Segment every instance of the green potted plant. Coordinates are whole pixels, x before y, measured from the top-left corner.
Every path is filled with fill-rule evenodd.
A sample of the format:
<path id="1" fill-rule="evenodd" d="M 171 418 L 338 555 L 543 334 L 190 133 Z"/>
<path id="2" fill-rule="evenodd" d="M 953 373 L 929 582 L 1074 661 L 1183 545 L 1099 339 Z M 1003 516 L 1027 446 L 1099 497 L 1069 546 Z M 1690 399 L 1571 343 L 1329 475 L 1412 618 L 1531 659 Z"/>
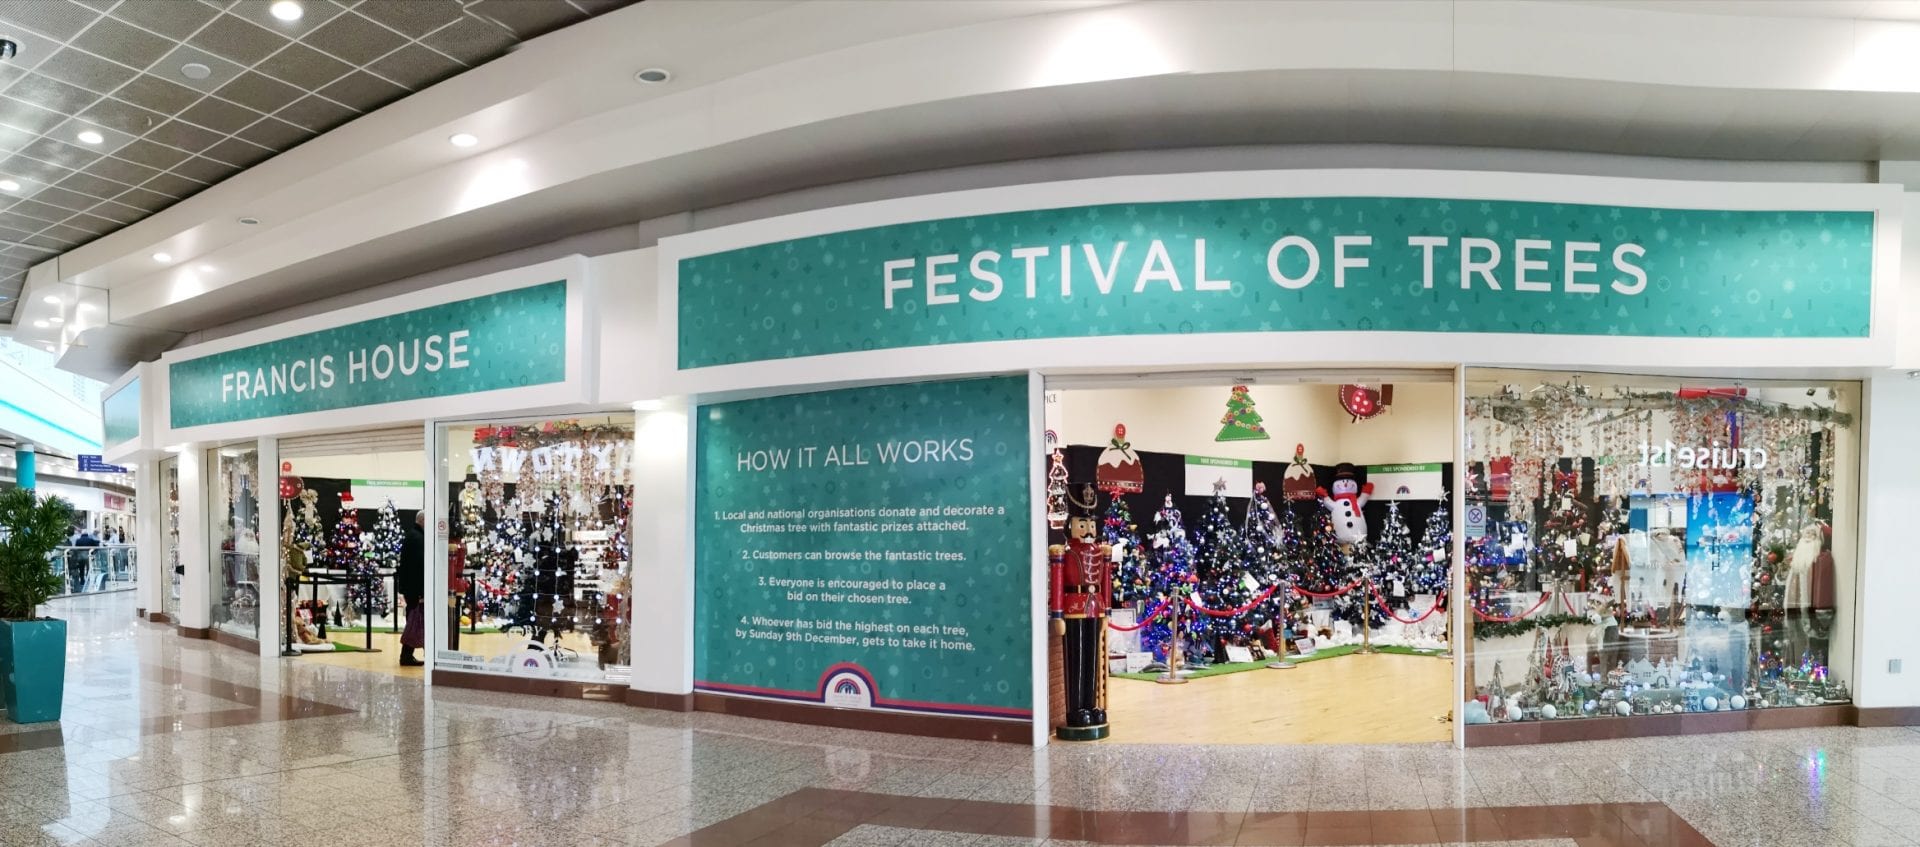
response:
<path id="1" fill-rule="evenodd" d="M 0 491 L 0 691 L 10 719 L 17 723 L 59 720 L 63 693 L 66 625 L 62 620 L 35 617 L 38 608 L 61 590 L 62 580 L 48 558 L 66 540 L 73 510 L 66 500 L 56 497 L 40 498 L 30 489 L 14 488 Z"/>

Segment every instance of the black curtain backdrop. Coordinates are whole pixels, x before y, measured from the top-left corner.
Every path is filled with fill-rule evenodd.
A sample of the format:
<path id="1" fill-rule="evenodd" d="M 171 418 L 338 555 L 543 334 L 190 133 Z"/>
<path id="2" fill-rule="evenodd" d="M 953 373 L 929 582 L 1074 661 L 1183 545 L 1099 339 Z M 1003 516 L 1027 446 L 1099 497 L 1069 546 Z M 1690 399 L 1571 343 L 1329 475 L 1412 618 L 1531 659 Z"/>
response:
<path id="1" fill-rule="evenodd" d="M 319 495 L 316 506 L 324 533 L 330 544 L 341 514 L 340 494 L 351 491 L 351 479 L 306 476 L 301 478 L 306 488 L 313 490 Z M 367 502 L 356 499 L 354 503 L 357 519 L 363 533 L 371 531 L 385 502 Z M 412 524 L 419 509 L 396 508 L 403 528 Z M 281 505 L 283 526 L 290 519 L 289 508 L 298 505 L 298 500 L 290 502 L 283 501 Z"/>
<path id="2" fill-rule="evenodd" d="M 1186 454 L 1135 451 L 1142 464 L 1145 491 L 1124 496 L 1143 542 L 1154 529 L 1154 516 L 1170 493 L 1190 532 L 1209 506 L 1210 496 L 1189 496 L 1184 492 Z M 1302 520 L 1324 510 L 1316 499 L 1286 503 L 1279 499 L 1283 476 L 1290 462 L 1254 461 L 1253 476 L 1255 483 L 1265 483 L 1269 498 L 1277 510 L 1289 508 Z M 1077 498 L 1082 485 L 1095 482 L 1097 465 L 1104 446 L 1070 445 L 1065 450 L 1070 487 Z M 1438 500 L 1401 500 L 1400 510 L 1412 540 L 1418 543 L 1429 517 L 1437 508 Z M 1364 508 L 1371 540 L 1377 540 L 1388 511 L 1388 501 L 1375 497 Z M 1228 497 L 1229 516 L 1236 527 L 1244 524 L 1250 498 Z M 1335 464 L 1312 464 L 1316 479 L 1323 488 L 1333 480 Z M 1441 463 L 1443 481 L 1452 481 L 1453 463 Z M 1356 464 L 1356 479 L 1365 484 L 1366 466 Z M 1102 493 L 1099 503 L 1103 514 L 1112 495 Z"/>

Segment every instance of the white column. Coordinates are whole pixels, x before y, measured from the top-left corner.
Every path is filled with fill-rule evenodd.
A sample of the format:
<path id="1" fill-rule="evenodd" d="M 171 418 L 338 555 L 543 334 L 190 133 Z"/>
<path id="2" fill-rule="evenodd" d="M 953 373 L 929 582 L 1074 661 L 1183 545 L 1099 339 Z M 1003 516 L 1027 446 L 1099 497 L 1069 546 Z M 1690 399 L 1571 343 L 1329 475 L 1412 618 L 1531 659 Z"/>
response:
<path id="1" fill-rule="evenodd" d="M 134 469 L 134 506 L 136 513 L 133 529 L 136 564 L 136 605 L 150 613 L 162 611 L 168 576 L 164 567 L 163 515 L 166 507 L 165 494 L 162 487 L 161 459 L 149 456 L 142 459 Z"/>
<path id="2" fill-rule="evenodd" d="M 1920 595 L 1920 570 L 1911 566 L 1913 516 L 1920 511 L 1920 479 L 1914 472 L 1920 465 L 1920 440 L 1912 436 L 1920 427 L 1920 381 L 1898 373 L 1867 380 L 1863 431 L 1859 574 L 1857 641 L 1858 670 L 1855 682 L 1856 703 L 1865 708 L 1920 707 L 1920 650 L 1914 650 L 1912 598 Z M 1891 668 L 1893 660 L 1902 663 L 1898 673 Z"/>
<path id="3" fill-rule="evenodd" d="M 278 495 L 280 471 L 277 438 L 260 438 L 257 449 L 259 513 L 259 646 L 262 657 L 277 657 L 281 648 L 283 591 L 281 560 L 281 507 Z"/>
<path id="4" fill-rule="evenodd" d="M 211 557 L 216 552 L 209 538 L 209 507 L 212 473 L 207 466 L 208 457 L 204 444 L 186 444 L 179 456 L 179 554 L 183 572 L 177 624 L 184 627 L 206 628 L 211 626 Z"/>
<path id="5" fill-rule="evenodd" d="M 694 448 L 695 426 L 684 402 L 670 400 L 662 410 L 638 413 L 636 422 L 632 517 L 629 523 L 630 548 L 633 552 L 631 614 L 632 672 L 629 685 L 636 690 L 670 694 L 687 694 L 693 690 L 693 548 L 691 542 L 693 483 L 690 457 Z"/>

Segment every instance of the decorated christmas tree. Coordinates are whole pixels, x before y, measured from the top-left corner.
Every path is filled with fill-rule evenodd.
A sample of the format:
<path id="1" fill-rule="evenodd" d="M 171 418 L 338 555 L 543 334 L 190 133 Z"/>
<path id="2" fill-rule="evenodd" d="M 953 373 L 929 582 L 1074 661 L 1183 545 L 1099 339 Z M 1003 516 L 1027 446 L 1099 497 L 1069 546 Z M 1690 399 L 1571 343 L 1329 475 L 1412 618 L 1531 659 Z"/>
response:
<path id="1" fill-rule="evenodd" d="M 1216 437 L 1216 441 L 1263 440 L 1271 437 L 1262 424 L 1263 418 L 1254 408 L 1254 402 L 1246 385 L 1233 386 L 1227 405 L 1227 410 L 1221 419 L 1222 428 Z"/>
<path id="2" fill-rule="evenodd" d="M 524 562 L 529 556 L 521 518 L 504 516 L 494 522 L 483 538 L 483 548 L 475 576 L 476 601 L 483 615 L 498 619 L 511 617 L 514 598 L 518 590 Z"/>
<path id="3" fill-rule="evenodd" d="M 1337 596 L 1322 600 L 1332 611 L 1335 619 L 1359 623 L 1363 600 L 1364 586 L 1348 591 L 1359 571 L 1342 548 L 1335 533 L 1330 515 L 1323 509 L 1315 509 L 1307 519 L 1307 531 L 1300 545 L 1299 586 L 1307 591 L 1322 594 L 1340 592 Z"/>
<path id="4" fill-rule="evenodd" d="M 1555 584 L 1565 585 L 1564 590 L 1585 591 L 1591 568 L 1599 561 L 1595 535 L 1587 506 L 1573 497 L 1570 488 L 1563 482 L 1556 485 L 1558 491 L 1548 504 L 1550 510 L 1538 530 L 1533 553 L 1528 562 L 1537 573 L 1544 590 Z"/>
<path id="5" fill-rule="evenodd" d="M 1180 634 L 1182 647 L 1191 662 L 1199 658 L 1194 652 L 1201 644 L 1207 627 L 1186 603 L 1195 579 L 1195 553 L 1183 524 L 1182 516 L 1169 497 L 1165 505 L 1156 515 L 1149 556 L 1151 562 L 1149 611 L 1163 603 L 1168 603 L 1167 612 L 1153 621 L 1142 633 L 1142 645 L 1161 660 L 1165 660 L 1169 643 L 1175 636 L 1171 628 L 1173 604 L 1179 604 Z"/>
<path id="6" fill-rule="evenodd" d="M 353 499 L 350 494 L 341 494 L 341 516 L 334 530 L 329 557 L 331 567 L 364 579 L 350 583 L 347 587 L 348 608 L 362 616 L 388 615 L 390 603 L 382 580 L 378 578 L 375 562 L 367 556 Z"/>
<path id="7" fill-rule="evenodd" d="M 382 572 L 391 572 L 399 568 L 404 540 L 404 534 L 395 504 L 389 499 L 379 510 L 372 532 L 366 543 L 364 557 Z"/>
<path id="8" fill-rule="evenodd" d="M 297 571 L 321 564 L 328 551 L 328 541 L 316 506 L 318 494 L 310 488 L 300 491 L 297 499 L 289 501 L 286 516 L 289 528 L 288 547 L 285 556 L 289 563 L 298 562 Z"/>
<path id="9" fill-rule="evenodd" d="M 1244 545 L 1237 527 L 1232 522 L 1223 484 L 1216 484 L 1214 495 L 1195 532 L 1196 570 L 1198 577 L 1195 590 L 1198 602 L 1207 609 L 1218 612 L 1237 611 L 1235 615 L 1220 617 L 1200 613 L 1201 621 L 1216 644 L 1241 639 L 1249 634 L 1241 619 L 1240 607 L 1248 605 L 1260 592 L 1259 581 L 1250 572 Z"/>
<path id="10" fill-rule="evenodd" d="M 1116 606 L 1128 605 L 1152 596 L 1151 564 L 1140 542 L 1130 509 L 1123 494 L 1114 493 L 1102 518 L 1101 533 L 1102 543 L 1112 546 L 1117 552 L 1113 567 L 1113 592 L 1112 603 Z"/>
<path id="11" fill-rule="evenodd" d="M 359 567 L 363 556 L 361 532 L 358 522 L 356 509 L 351 494 L 341 494 L 340 499 L 340 515 L 332 533 L 332 539 L 326 556 L 327 566 L 332 569 L 353 572 Z"/>
<path id="12" fill-rule="evenodd" d="M 1293 543 L 1293 521 L 1291 515 L 1283 522 L 1266 494 L 1264 482 L 1255 486 L 1240 534 L 1246 572 L 1257 583 L 1257 593 L 1269 593 L 1268 598 L 1238 617 L 1238 622 L 1243 632 L 1257 632 L 1278 614 L 1283 604 L 1290 603 L 1296 596 L 1286 585 L 1289 569 L 1288 551 Z"/>
<path id="13" fill-rule="evenodd" d="M 1451 533 L 1451 520 L 1444 492 L 1435 510 L 1427 519 L 1422 536 L 1416 550 L 1417 566 L 1414 570 L 1412 590 L 1416 593 L 1437 594 L 1447 590 L 1450 579 Z"/>
<path id="14" fill-rule="evenodd" d="M 560 494 L 550 494 L 524 539 L 529 556 L 518 576 L 509 626 L 524 628 L 530 637 L 541 641 L 574 629 L 574 582 L 579 555 L 568 543 Z"/>
<path id="15" fill-rule="evenodd" d="M 1389 605 L 1397 609 L 1406 607 L 1415 591 L 1415 572 L 1424 569 L 1424 563 L 1416 553 L 1410 531 L 1400 510 L 1398 501 L 1389 501 L 1386 519 L 1381 526 L 1380 535 L 1371 546 L 1374 582 L 1380 594 Z"/>

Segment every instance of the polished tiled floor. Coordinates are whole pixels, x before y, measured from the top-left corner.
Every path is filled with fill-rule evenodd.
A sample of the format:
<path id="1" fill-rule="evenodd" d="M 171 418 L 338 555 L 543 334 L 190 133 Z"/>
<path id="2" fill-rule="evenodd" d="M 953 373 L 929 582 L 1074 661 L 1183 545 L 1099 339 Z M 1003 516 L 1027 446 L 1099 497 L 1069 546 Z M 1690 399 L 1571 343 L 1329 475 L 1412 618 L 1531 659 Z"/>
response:
<path id="1" fill-rule="evenodd" d="M 59 602 L 55 612 L 71 621 L 67 718 L 60 726 L 0 726 L 0 844 L 197 845 L 738 845 L 1304 844 L 1703 845 L 1920 845 L 1920 731 L 1827 729 L 1456 752 L 1439 745 L 1272 747 L 1057 745 L 1043 750 L 808 728 L 703 714 L 679 715 L 612 705 L 424 688 L 414 679 L 316 662 L 261 659 L 133 620 L 130 594 Z"/>

